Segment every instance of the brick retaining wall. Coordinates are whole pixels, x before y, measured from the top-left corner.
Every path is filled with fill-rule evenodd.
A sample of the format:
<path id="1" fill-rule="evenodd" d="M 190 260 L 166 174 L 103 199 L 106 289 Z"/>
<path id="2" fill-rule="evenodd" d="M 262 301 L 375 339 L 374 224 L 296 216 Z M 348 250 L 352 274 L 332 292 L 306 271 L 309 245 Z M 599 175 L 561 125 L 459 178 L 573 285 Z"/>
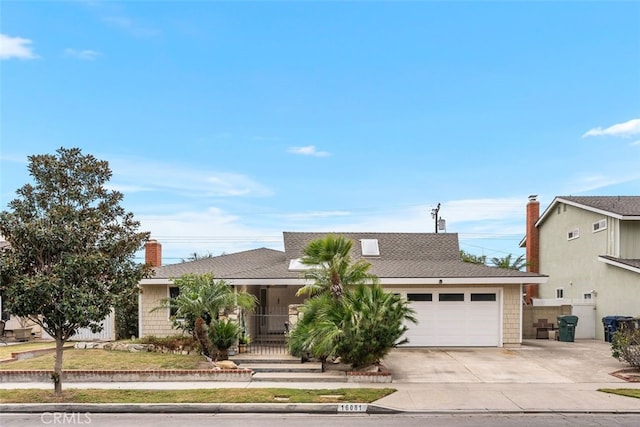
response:
<path id="1" fill-rule="evenodd" d="M 63 371 L 63 382 L 153 382 L 186 381 L 227 381 L 246 382 L 250 381 L 254 371 L 247 369 L 207 369 L 203 370 L 119 370 L 115 371 L 103 370 L 69 370 Z M 0 370 L 0 383 L 19 382 L 51 382 L 52 371 L 48 370 Z"/>

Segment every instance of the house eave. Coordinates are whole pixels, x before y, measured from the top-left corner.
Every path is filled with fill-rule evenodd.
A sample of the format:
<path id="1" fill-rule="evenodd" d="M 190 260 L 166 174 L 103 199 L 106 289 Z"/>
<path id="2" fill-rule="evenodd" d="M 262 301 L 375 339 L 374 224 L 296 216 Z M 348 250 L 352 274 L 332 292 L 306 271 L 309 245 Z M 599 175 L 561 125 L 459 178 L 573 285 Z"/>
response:
<path id="1" fill-rule="evenodd" d="M 617 261 L 602 256 L 598 256 L 598 261 L 603 262 L 607 264 L 634 272 L 640 274 L 640 268 L 636 267 Z"/>
<path id="2" fill-rule="evenodd" d="M 419 278 L 379 278 L 379 283 L 384 286 L 411 285 L 473 285 L 496 284 L 512 285 L 529 284 L 542 284 L 547 282 L 547 276 L 534 276 L 530 277 L 441 277 Z M 303 286 L 307 283 L 304 279 L 294 278 L 281 279 L 224 279 L 230 284 L 237 286 L 268 286 L 270 285 Z M 167 285 L 173 284 L 173 280 L 164 278 L 158 278 L 154 279 L 145 279 L 140 282 L 140 286 Z"/>

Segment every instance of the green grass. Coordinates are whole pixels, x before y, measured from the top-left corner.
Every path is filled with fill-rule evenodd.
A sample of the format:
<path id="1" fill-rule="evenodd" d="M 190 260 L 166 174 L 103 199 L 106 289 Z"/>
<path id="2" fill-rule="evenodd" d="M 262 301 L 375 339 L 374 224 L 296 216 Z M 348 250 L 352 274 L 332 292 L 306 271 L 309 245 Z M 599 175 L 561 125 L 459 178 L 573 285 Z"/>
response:
<path id="1" fill-rule="evenodd" d="M 631 397 L 636 398 L 640 398 L 640 389 L 599 389 L 599 391 L 607 393 L 615 394 L 623 396 Z"/>
<path id="2" fill-rule="evenodd" d="M 70 370 L 82 370 L 86 369 L 97 370 L 120 370 L 124 369 L 131 370 L 169 369 L 205 369 L 210 367 L 202 356 L 196 354 L 184 355 L 150 352 L 135 353 L 122 351 L 110 351 L 98 349 L 71 349 L 64 352 L 63 361 L 63 369 Z M 0 365 L 1 370 L 53 370 L 55 356 L 53 352 L 41 356 L 19 361 L 7 363 Z"/>
<path id="3" fill-rule="evenodd" d="M 12 345 L 8 345 L 0 344 L 0 359 L 7 359 L 11 357 L 11 353 L 32 350 L 47 348 L 55 348 L 55 342 L 48 341 L 50 342 L 29 342 L 20 344 Z"/>
<path id="4" fill-rule="evenodd" d="M 180 390 L 137 390 L 65 389 L 61 397 L 56 397 L 51 390 L 24 389 L 8 390 L 0 390 L 0 403 L 177 403 L 337 403 L 341 402 L 360 403 L 370 403 L 390 394 L 397 390 L 390 388 L 366 388 L 313 390 L 278 388 L 252 389 L 243 388 L 237 389 L 233 388 L 227 389 Z"/>

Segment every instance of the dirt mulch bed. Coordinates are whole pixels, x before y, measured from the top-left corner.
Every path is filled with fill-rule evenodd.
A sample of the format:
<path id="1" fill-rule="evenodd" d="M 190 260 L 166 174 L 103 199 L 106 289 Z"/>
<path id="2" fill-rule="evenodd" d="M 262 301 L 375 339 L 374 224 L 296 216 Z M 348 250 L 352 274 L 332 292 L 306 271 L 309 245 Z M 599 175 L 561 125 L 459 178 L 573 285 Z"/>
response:
<path id="1" fill-rule="evenodd" d="M 610 375 L 624 380 L 628 382 L 640 382 L 640 369 L 634 368 L 623 369 L 612 373 Z"/>

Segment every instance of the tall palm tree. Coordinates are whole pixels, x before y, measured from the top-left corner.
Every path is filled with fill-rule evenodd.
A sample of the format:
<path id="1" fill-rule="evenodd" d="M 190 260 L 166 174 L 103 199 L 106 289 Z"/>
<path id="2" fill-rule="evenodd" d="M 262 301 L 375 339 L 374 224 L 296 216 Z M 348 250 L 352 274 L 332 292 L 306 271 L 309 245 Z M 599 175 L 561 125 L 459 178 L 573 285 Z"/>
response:
<path id="1" fill-rule="evenodd" d="M 329 234 L 325 237 L 311 241 L 303 251 L 304 255 L 300 262 L 311 267 L 303 276 L 310 282 L 297 292 L 298 296 L 306 294 L 312 296 L 328 292 L 336 299 L 341 298 L 345 287 L 359 284 L 375 282 L 376 277 L 368 272 L 371 265 L 366 261 L 361 259 L 353 263 L 350 253 L 353 246 L 353 241 L 343 236 Z"/>
<path id="2" fill-rule="evenodd" d="M 512 254 L 510 254 L 505 257 L 499 258 L 501 257 L 492 257 L 492 264 L 497 267 L 515 270 L 522 270 L 527 264 L 525 257 L 522 255 L 518 256 L 516 259 L 512 259 Z"/>

